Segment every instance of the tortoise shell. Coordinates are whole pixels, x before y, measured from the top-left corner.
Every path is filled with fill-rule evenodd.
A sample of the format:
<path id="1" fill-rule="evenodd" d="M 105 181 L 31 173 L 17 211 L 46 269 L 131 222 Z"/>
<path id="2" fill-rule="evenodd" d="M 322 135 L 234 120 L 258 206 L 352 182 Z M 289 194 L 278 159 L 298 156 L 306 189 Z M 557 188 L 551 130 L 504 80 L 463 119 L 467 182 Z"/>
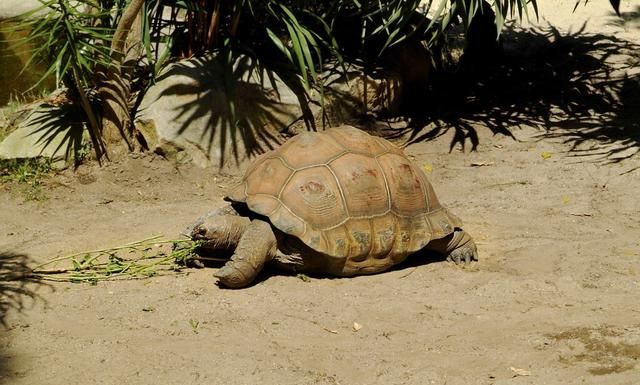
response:
<path id="1" fill-rule="evenodd" d="M 274 227 L 285 233 L 298 238 L 308 246 L 330 257 L 345 259 L 343 274 L 348 275 L 381 271 L 404 260 L 406 256 L 423 248 L 433 239 L 443 238 L 462 225 L 461 221 L 440 204 L 431 185 L 421 169 L 413 165 L 401 149 L 384 139 L 372 136 L 354 127 L 342 126 L 319 132 L 306 132 L 293 137 L 278 148 L 262 155 L 248 168 L 240 185 L 229 194 L 228 200 L 245 203 L 252 212 L 268 217 Z"/>

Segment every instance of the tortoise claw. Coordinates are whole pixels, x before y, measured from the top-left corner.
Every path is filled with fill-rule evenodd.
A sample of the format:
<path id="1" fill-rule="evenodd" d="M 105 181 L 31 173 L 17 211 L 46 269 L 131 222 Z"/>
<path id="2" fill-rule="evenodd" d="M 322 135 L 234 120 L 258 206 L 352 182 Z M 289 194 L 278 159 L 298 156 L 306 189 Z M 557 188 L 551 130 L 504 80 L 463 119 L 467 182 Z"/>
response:
<path id="1" fill-rule="evenodd" d="M 231 288 L 239 288 L 245 286 L 249 283 L 247 277 L 243 274 L 241 270 L 230 265 L 227 264 L 214 273 L 214 276 L 219 279 L 219 282 L 225 286 Z"/>
<path id="2" fill-rule="evenodd" d="M 452 251 L 447 257 L 447 261 L 455 263 L 457 265 L 468 265 L 477 260 L 477 255 L 476 251 L 472 248 L 468 247 L 462 247 L 464 248 L 459 248 Z"/>
<path id="3" fill-rule="evenodd" d="M 200 268 L 204 268 L 205 266 L 203 262 L 199 259 L 197 258 L 193 258 L 188 260 L 188 266 L 191 267 Z"/>

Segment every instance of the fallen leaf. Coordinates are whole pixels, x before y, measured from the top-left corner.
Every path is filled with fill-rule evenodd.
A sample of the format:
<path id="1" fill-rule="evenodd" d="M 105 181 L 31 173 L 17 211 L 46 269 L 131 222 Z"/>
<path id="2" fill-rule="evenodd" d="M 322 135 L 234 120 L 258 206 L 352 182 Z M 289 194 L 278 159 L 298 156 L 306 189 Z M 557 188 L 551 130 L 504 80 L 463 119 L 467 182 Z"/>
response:
<path id="1" fill-rule="evenodd" d="M 514 372 L 516 376 L 530 376 L 531 374 L 531 372 L 527 370 L 523 369 L 516 368 L 514 367 L 510 367 L 510 370 Z"/>
<path id="2" fill-rule="evenodd" d="M 545 160 L 546 160 L 552 157 L 552 153 L 545 151 L 541 153 L 541 157 Z"/>
<path id="3" fill-rule="evenodd" d="M 474 167 L 490 166 L 494 165 L 494 162 L 489 162 L 481 161 L 479 162 L 475 162 L 471 163 L 471 166 Z"/>
<path id="4" fill-rule="evenodd" d="M 423 171 L 427 173 L 429 173 L 433 171 L 433 167 L 432 164 L 424 164 L 422 167 Z"/>
<path id="5" fill-rule="evenodd" d="M 353 331 L 357 332 L 358 331 L 362 328 L 362 325 L 356 322 L 354 322 L 352 326 L 353 330 Z"/>
<path id="6" fill-rule="evenodd" d="M 189 323 L 191 327 L 193 332 L 197 334 L 198 334 L 198 330 L 197 330 L 199 325 L 199 321 L 192 319 L 191 320 L 190 318 Z"/>
<path id="7" fill-rule="evenodd" d="M 309 277 L 307 275 L 303 274 L 297 274 L 296 277 L 304 282 L 309 282 L 311 281 Z"/>
<path id="8" fill-rule="evenodd" d="M 562 202 L 563 204 L 567 204 L 570 203 L 571 199 L 570 197 L 565 195 L 566 196 L 562 196 Z"/>

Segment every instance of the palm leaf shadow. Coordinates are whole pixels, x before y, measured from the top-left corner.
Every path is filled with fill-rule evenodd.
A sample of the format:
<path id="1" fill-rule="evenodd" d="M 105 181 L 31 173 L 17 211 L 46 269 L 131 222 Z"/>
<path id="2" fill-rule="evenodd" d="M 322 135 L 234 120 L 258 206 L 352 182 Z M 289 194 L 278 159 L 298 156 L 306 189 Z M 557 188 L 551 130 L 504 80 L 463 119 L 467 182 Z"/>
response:
<path id="1" fill-rule="evenodd" d="M 83 145 L 84 121 L 84 113 L 78 105 L 67 103 L 60 105 L 52 105 L 44 103 L 35 108 L 26 119 L 25 126 L 27 128 L 32 127 L 33 129 L 28 135 L 34 137 L 36 147 L 40 149 L 39 155 L 43 155 L 45 152 L 55 159 L 58 158 L 68 161 L 75 158 L 76 155 L 80 153 Z"/>
<path id="2" fill-rule="evenodd" d="M 305 96 L 301 90 L 294 89 L 290 92 L 282 92 L 288 85 L 273 72 L 261 68 L 247 56 L 238 59 L 233 67 L 229 65 L 217 56 L 195 58 L 174 64 L 158 78 L 158 83 L 169 77 L 181 76 L 187 81 L 176 82 L 162 91 L 160 97 L 169 96 L 187 101 L 175 106 L 176 120 L 181 122 L 177 135 L 188 135 L 195 146 L 201 147 L 200 143 L 204 144 L 203 152 L 210 155 L 220 151 L 220 166 L 224 165 L 229 155 L 238 163 L 244 151 L 249 155 L 255 155 L 273 148 L 282 142 L 283 138 L 278 134 L 287 128 L 274 126 L 279 122 L 286 121 L 294 122 L 301 119 L 313 126 Z M 197 120 L 205 122 L 204 127 L 198 132 L 193 123 Z M 196 95 L 196 99 L 190 99 L 188 95 Z"/>
<path id="3" fill-rule="evenodd" d="M 489 71 L 478 73 L 444 72 L 435 79 L 431 98 L 425 102 L 426 116 L 411 117 L 409 126 L 390 135 L 407 138 L 406 144 L 434 139 L 453 129 L 455 133 L 450 148 L 470 142 L 473 151 L 479 143 L 476 126 L 488 127 L 492 132 L 514 138 L 513 131 L 524 126 L 540 127 L 540 138 L 559 138 L 569 145 L 573 155 L 597 155 L 605 162 L 616 162 L 640 153 L 640 75 L 634 70 L 640 61 L 640 45 L 617 37 L 585 32 L 585 25 L 576 31 L 563 32 L 551 25 L 530 30 L 521 30 L 510 26 L 505 33 L 505 54 L 501 65 Z"/>
<path id="4" fill-rule="evenodd" d="M 46 301 L 35 291 L 43 284 L 31 278 L 31 270 L 29 267 L 31 260 L 27 255 L 8 251 L 0 251 L 0 324 L 6 329 L 11 329 L 15 326 L 9 324 L 7 318 L 8 312 L 15 312 L 20 313 L 27 309 L 32 307 L 39 301 L 43 302 L 46 307 Z M 3 344 L 0 348 L 0 383 L 5 383 L 1 380 L 10 378 L 11 370 L 10 366 L 13 353 L 5 350 L 10 344 Z"/>
<path id="5" fill-rule="evenodd" d="M 14 311 L 21 312 L 30 306 L 27 300 L 33 305 L 38 301 L 44 301 L 42 297 L 36 293 L 36 289 L 43 283 L 32 279 L 30 266 L 31 260 L 27 255 L 8 251 L 0 251 L 0 322 L 4 327 L 8 327 L 6 317 L 9 311 Z"/>

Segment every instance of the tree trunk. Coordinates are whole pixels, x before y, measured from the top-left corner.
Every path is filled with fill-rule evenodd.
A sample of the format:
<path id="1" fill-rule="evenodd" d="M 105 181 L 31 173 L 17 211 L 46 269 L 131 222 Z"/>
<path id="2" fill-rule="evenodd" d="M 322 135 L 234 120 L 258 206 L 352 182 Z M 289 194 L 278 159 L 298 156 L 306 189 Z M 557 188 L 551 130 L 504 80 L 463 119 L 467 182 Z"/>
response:
<path id="1" fill-rule="evenodd" d="M 139 147 L 134 136 L 134 130 L 128 105 L 133 67 L 130 62 L 135 62 L 139 55 L 139 50 L 130 50 L 127 44 L 130 33 L 134 32 L 131 36 L 137 35 L 135 43 L 139 43 L 140 21 L 139 14 L 145 0 L 132 0 L 125 11 L 114 34 L 110 51 L 110 63 L 104 71 L 99 92 L 101 98 L 102 116 L 102 135 L 107 144 L 119 147 L 124 143 L 128 151 L 133 151 Z M 131 61 L 129 53 L 133 53 L 136 57 Z"/>

